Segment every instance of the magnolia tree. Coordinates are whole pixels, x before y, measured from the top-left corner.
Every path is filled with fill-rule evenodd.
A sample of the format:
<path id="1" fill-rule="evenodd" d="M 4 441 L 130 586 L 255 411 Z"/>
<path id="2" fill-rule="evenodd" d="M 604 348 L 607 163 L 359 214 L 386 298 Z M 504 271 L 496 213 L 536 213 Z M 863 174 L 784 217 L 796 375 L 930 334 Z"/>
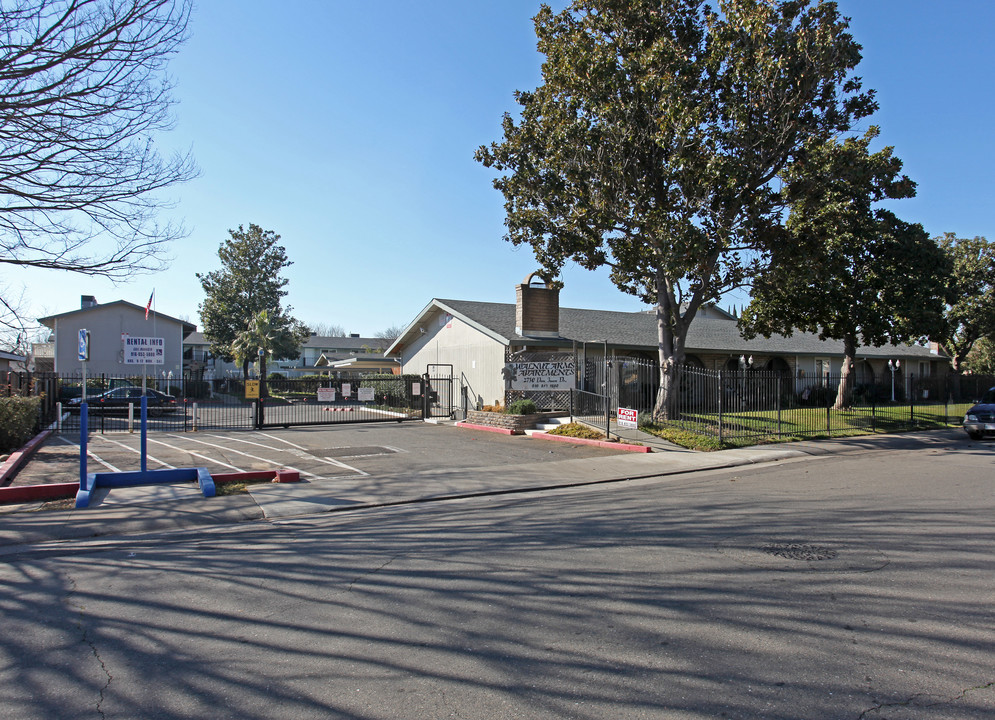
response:
<path id="1" fill-rule="evenodd" d="M 223 242 L 218 251 L 221 269 L 197 275 L 206 297 L 200 305 L 200 315 L 205 337 L 211 342 L 211 352 L 228 360 L 236 359 L 242 366 L 244 378 L 248 376 L 248 366 L 256 357 L 238 343 L 259 321 L 260 313 L 265 312 L 264 326 L 278 331 L 278 339 L 288 335 L 297 339 L 289 345 L 281 344 L 277 357 L 292 359 L 299 357 L 299 346 L 309 335 L 309 330 L 290 315 L 291 307 L 283 308 L 281 304 L 287 293 L 288 279 L 281 276 L 282 270 L 292 264 L 283 246 L 279 244 L 280 236 L 272 231 L 267 231 L 252 223 L 247 230 L 241 224 L 237 230 L 229 230 L 230 238 Z"/>
<path id="2" fill-rule="evenodd" d="M 493 182 L 505 197 L 507 241 L 531 247 L 547 274 L 556 277 L 568 260 L 590 269 L 608 265 L 615 286 L 656 306 L 661 387 L 653 415 L 660 420 L 673 415 L 677 370 L 684 362 L 687 331 L 700 306 L 747 282 L 768 262 L 771 248 L 792 238 L 782 227 L 782 212 L 788 200 L 776 180 L 790 166 L 802 167 L 809 149 L 849 130 L 853 122 L 876 109 L 873 98 L 852 74 L 861 54 L 834 2 L 719 0 L 716 11 L 698 0 L 576 0 L 560 13 L 543 6 L 535 19 L 539 51 L 545 56 L 540 87 L 516 94 L 520 115 L 503 117 L 503 140 L 477 149 L 477 160 L 502 174 Z"/>

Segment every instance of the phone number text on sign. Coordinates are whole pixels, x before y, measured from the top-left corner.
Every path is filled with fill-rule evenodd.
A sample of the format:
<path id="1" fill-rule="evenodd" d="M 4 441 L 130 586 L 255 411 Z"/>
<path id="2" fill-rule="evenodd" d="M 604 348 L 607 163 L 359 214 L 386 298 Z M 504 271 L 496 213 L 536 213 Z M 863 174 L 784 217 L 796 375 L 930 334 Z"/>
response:
<path id="1" fill-rule="evenodd" d="M 164 339 L 157 337 L 134 337 L 127 336 L 123 337 L 124 345 L 124 364 L 164 364 Z"/>

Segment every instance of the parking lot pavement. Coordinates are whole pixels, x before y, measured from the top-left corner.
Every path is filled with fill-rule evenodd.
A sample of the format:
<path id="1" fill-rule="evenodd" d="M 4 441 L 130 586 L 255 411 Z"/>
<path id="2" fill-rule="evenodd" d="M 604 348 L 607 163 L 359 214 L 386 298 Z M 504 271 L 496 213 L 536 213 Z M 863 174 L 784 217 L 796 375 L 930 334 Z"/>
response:
<path id="1" fill-rule="evenodd" d="M 421 423 L 397 425 L 370 425 L 303 428 L 260 432 L 149 433 L 148 468 L 207 466 L 213 473 L 294 467 L 301 475 L 301 483 L 249 485 L 247 494 L 205 499 L 196 493 L 143 486 L 97 493 L 88 508 L 76 510 L 67 501 L 55 506 L 67 512 L 28 512 L 54 506 L 38 503 L 1 507 L 0 546 L 43 540 L 154 531 L 194 525 L 280 518 L 367 507 L 493 494 L 531 491 L 662 476 L 827 455 L 967 443 L 960 431 L 946 431 L 755 447 L 711 453 L 670 453 L 634 454 L 596 447 L 571 445 Z M 71 482 L 79 478 L 78 447 L 68 438 L 57 438 L 49 442 L 18 477 L 21 482 Z M 91 438 L 90 472 L 138 469 L 138 435 L 110 434 Z"/>
<path id="2" fill-rule="evenodd" d="M 618 456 L 618 450 L 536 441 L 520 436 L 512 437 L 423 423 L 315 426 L 311 427 L 254 431 L 149 432 L 147 436 L 147 468 L 206 467 L 213 473 L 289 468 L 300 471 L 302 479 L 311 482 L 337 478 L 431 471 L 506 464 L 543 463 L 567 459 Z M 79 479 L 79 436 L 71 434 L 52 435 L 13 479 L 14 486 L 72 482 Z M 88 440 L 88 472 L 114 472 L 140 469 L 140 433 L 92 433 Z"/>
<path id="3" fill-rule="evenodd" d="M 74 509 L 71 501 L 4 506 L 0 534 L 0 548 L 44 541 L 166 531 L 188 527 L 316 514 L 330 511 L 502 493 L 524 492 L 677 473 L 797 457 L 800 453 L 783 448 L 764 448 L 716 453 L 633 454 L 605 448 L 567 444 L 426 424 L 308 428 L 259 432 L 178 434 L 150 432 L 148 468 L 206 466 L 215 472 L 295 467 L 301 474 L 301 483 L 249 485 L 248 493 L 204 499 L 190 488 L 137 487 L 97 492 L 86 509 Z M 138 435 L 110 434 L 90 439 L 90 471 L 134 470 L 139 466 Z M 78 477 L 78 447 L 68 437 L 52 441 L 28 467 L 28 474 L 46 472 L 48 482 L 71 482 Z M 62 512 L 28 512 L 55 507 Z"/>

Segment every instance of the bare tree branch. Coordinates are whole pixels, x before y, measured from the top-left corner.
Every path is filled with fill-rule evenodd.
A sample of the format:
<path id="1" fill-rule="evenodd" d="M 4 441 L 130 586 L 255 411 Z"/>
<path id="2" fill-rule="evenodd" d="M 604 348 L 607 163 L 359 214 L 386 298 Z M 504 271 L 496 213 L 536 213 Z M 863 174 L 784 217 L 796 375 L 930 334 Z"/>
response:
<path id="1" fill-rule="evenodd" d="M 158 196 L 159 191 L 197 175 L 190 154 L 161 155 L 154 143 L 155 133 L 173 128 L 171 82 L 166 74 L 166 63 L 186 37 L 191 0 L 12 0 L 0 9 L 0 263 L 69 271 L 117 279 L 164 267 L 168 242 L 184 234 L 182 227 L 157 222 L 157 213 L 170 205 Z"/>

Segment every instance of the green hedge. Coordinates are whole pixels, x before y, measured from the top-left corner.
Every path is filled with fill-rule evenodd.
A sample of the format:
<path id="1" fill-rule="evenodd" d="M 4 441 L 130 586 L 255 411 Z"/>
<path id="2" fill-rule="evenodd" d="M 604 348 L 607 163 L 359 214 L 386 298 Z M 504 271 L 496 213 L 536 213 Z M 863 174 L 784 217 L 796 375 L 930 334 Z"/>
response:
<path id="1" fill-rule="evenodd" d="M 520 415 L 527 415 L 536 414 L 538 411 L 537 407 L 533 400 L 527 398 L 523 398 L 515 401 L 508 406 L 507 410 L 507 414 Z"/>
<path id="2" fill-rule="evenodd" d="M 6 453 L 17 450 L 35 434 L 38 425 L 41 397 L 0 397 L 0 452 Z"/>

